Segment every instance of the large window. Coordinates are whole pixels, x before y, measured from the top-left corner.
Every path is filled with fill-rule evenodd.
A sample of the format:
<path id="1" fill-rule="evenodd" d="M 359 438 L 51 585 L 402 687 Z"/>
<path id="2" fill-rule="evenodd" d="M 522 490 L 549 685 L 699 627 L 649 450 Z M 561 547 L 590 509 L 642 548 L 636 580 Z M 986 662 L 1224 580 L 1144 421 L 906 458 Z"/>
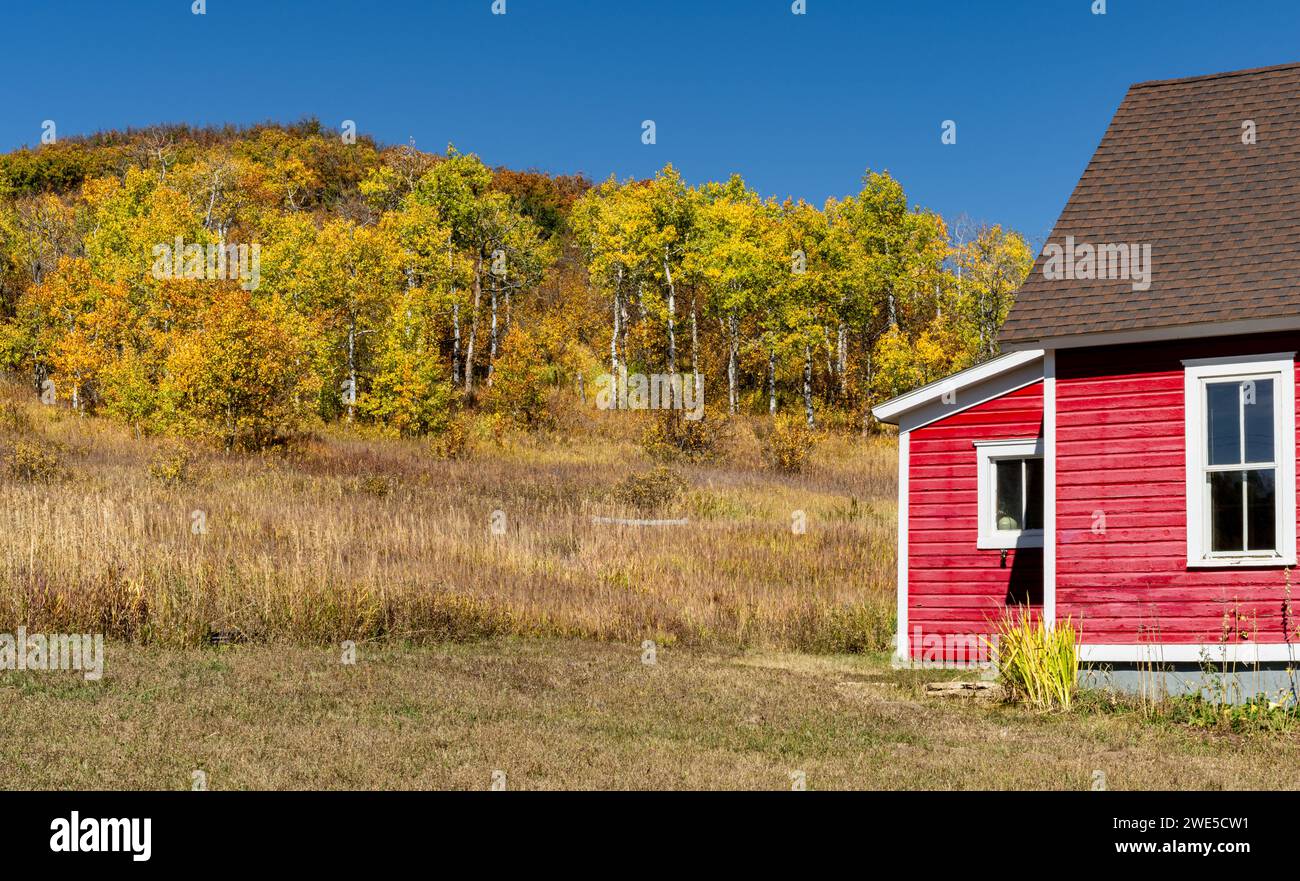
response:
<path id="1" fill-rule="evenodd" d="M 975 442 L 978 467 L 978 488 L 979 522 L 977 548 L 1041 547 L 1043 531 L 1043 474 L 1042 443 L 1036 439 Z"/>
<path id="2" fill-rule="evenodd" d="M 1294 353 L 1239 359 L 1185 361 L 1185 389 L 1187 464 L 1188 563 L 1193 566 L 1295 564 L 1295 484 Z"/>

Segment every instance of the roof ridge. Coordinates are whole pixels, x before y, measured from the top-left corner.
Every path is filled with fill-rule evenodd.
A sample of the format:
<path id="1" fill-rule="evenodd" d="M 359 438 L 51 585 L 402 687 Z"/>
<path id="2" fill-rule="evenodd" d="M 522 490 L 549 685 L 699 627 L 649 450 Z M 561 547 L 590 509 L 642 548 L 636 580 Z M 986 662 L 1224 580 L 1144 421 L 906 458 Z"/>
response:
<path id="1" fill-rule="evenodd" d="M 1144 81 L 1133 84 L 1130 88 L 1134 89 L 1186 83 L 1206 80 L 1253 75 L 1290 69 L 1300 68 L 1300 61 L 1269 66 L 1214 73 L 1178 78 Z"/>

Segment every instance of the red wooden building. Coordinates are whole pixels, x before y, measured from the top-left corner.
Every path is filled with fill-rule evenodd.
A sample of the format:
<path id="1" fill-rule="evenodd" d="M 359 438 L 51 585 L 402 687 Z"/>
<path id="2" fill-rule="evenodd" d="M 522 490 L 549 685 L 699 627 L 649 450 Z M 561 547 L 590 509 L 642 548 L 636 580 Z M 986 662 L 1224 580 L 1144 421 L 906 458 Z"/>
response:
<path id="1" fill-rule="evenodd" d="M 980 663 L 978 642 L 1008 606 L 1029 606 L 1053 622 L 1070 618 L 1081 628 L 1083 660 L 1122 669 L 1153 662 L 1188 668 L 1208 660 L 1279 668 L 1295 661 L 1300 635 L 1291 607 L 1291 569 L 1296 564 L 1295 359 L 1300 347 L 1300 63 L 1278 67 L 1135 85 L 1129 90 L 1022 289 L 1001 334 L 1002 356 L 876 407 L 876 417 L 899 426 L 898 656 L 904 662 Z"/>

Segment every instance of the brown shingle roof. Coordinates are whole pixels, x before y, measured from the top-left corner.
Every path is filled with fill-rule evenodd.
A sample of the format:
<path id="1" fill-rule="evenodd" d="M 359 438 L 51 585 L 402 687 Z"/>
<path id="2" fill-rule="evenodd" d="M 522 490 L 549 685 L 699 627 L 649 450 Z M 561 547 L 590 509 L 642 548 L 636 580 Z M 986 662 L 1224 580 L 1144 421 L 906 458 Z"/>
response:
<path id="1" fill-rule="evenodd" d="M 1045 257 L 1040 255 L 1002 330 L 1001 342 L 1015 344 L 1067 335 L 1169 328 L 1233 320 L 1300 316 L 1300 63 L 1184 79 L 1141 83 L 1131 86 L 1047 242 L 1063 245 L 1068 234 L 1078 243 L 1130 243 L 1151 245 L 1151 285 L 1147 291 L 1134 290 L 1131 280 L 1048 279 L 1043 272 Z M 1244 120 L 1256 123 L 1256 144 L 1242 142 Z"/>

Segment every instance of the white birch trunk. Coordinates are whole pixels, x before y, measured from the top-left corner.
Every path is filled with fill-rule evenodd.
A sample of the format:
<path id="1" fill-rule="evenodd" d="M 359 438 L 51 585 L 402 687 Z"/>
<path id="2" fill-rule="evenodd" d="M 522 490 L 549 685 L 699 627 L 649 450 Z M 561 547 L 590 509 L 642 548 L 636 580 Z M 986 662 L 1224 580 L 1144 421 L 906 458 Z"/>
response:
<path id="1" fill-rule="evenodd" d="M 805 358 L 803 374 L 803 394 L 807 425 L 811 428 L 815 426 L 812 393 L 812 355 L 811 346 L 805 342 Z"/>

